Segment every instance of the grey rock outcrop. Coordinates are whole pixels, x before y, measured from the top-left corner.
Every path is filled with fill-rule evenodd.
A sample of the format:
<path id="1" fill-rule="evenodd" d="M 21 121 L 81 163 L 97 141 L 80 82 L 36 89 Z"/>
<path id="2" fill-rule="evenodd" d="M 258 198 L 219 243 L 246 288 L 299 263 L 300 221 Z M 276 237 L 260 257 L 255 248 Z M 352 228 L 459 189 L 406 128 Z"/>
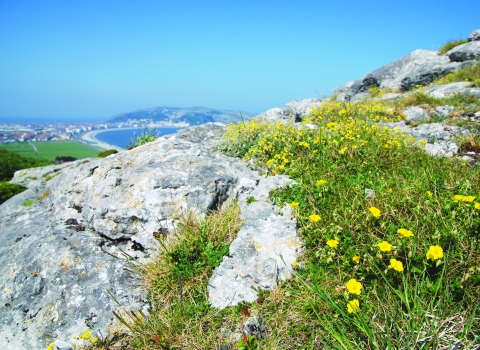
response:
<path id="1" fill-rule="evenodd" d="M 283 208 L 283 216 L 278 213 L 279 209 L 268 204 L 268 194 L 272 189 L 284 187 L 288 182 L 293 183 L 285 176 L 276 176 L 261 180 L 256 188 L 251 187 L 240 195 L 240 203 L 244 208 L 245 222 L 240 230 L 236 239 L 231 244 L 229 254 L 215 270 L 210 280 L 208 289 L 212 306 L 222 308 L 242 302 L 251 302 L 256 300 L 257 296 L 255 289 L 271 289 L 280 281 L 290 277 L 292 269 L 291 265 L 301 251 L 302 243 L 296 236 L 296 221 L 293 217 L 288 206 Z M 246 197 L 252 197 L 257 201 L 246 206 Z"/>
<path id="2" fill-rule="evenodd" d="M 480 60 L 480 41 L 470 41 L 470 42 L 457 46 L 446 53 L 446 54 L 452 62 L 462 62 L 472 60 Z"/>
<path id="3" fill-rule="evenodd" d="M 430 119 L 430 117 L 427 112 L 423 109 L 419 107 L 410 107 L 404 111 L 405 119 L 406 121 L 411 122 L 419 122 L 424 121 Z"/>
<path id="4" fill-rule="evenodd" d="M 437 156 L 451 157 L 458 153 L 458 145 L 453 141 L 454 135 L 466 135 L 470 132 L 467 129 L 455 126 L 451 126 L 440 123 L 423 124 L 413 128 L 407 125 L 404 120 L 400 122 L 392 123 L 383 123 L 382 125 L 399 130 L 414 137 L 418 141 L 422 140 L 424 142 L 425 152 L 432 155 Z"/>
<path id="5" fill-rule="evenodd" d="M 480 42 L 478 38 L 480 30 L 476 30 L 470 35 L 468 43 L 457 46 L 444 55 L 440 55 L 438 51 L 424 50 L 416 50 L 411 53 L 367 74 L 360 79 L 338 87 L 334 90 L 333 94 L 338 95 L 338 99 L 342 101 L 354 101 L 370 97 L 365 93 L 372 87 L 376 87 L 382 89 L 390 89 L 396 91 L 408 91 L 417 86 L 425 86 L 448 74 L 468 67 L 476 63 L 480 58 Z"/>
<path id="6" fill-rule="evenodd" d="M 303 116 L 310 114 L 313 108 L 321 106 L 322 99 L 314 98 L 310 98 L 308 99 L 298 100 L 288 103 L 285 107 L 281 108 L 274 108 L 256 116 L 256 118 L 266 121 L 277 121 L 279 120 L 287 122 L 300 122 Z"/>
<path id="7" fill-rule="evenodd" d="M 474 31 L 469 35 L 468 40 L 469 42 L 476 41 L 480 41 L 480 29 Z"/>
<path id="8" fill-rule="evenodd" d="M 453 72 L 462 68 L 464 64 L 457 62 L 450 62 L 448 57 L 440 55 L 437 51 L 423 50 L 417 50 L 409 54 L 366 75 L 362 78 L 356 81 L 348 88 L 339 87 L 336 91 L 346 90 L 347 100 L 352 98 L 359 93 L 365 93 L 370 87 L 377 87 L 383 89 L 402 90 L 406 91 L 415 86 L 427 85 L 439 78 L 449 73 Z"/>
<path id="9" fill-rule="evenodd" d="M 93 159 L 47 170 L 28 170 L 16 173 L 14 181 L 20 182 L 34 174 L 40 175 L 43 180 L 33 181 L 31 188 L 0 205 L 0 262 L 5 271 L 0 277 L 2 308 L 0 315 L 0 344 L 9 349 L 43 349 L 53 340 L 59 345 L 71 342 L 71 336 L 90 328 L 103 334 L 117 325 L 112 313 L 118 306 L 109 293 L 126 309 L 142 309 L 148 313 L 148 305 L 136 275 L 131 273 L 131 259 L 146 261 L 155 247 L 152 232 L 171 229 L 177 217 L 190 208 L 196 208 L 200 211 L 215 210 L 225 202 L 238 196 L 242 198 L 246 225 L 230 250 L 235 257 L 235 245 L 240 251 L 252 242 L 241 242 L 241 237 L 268 245 L 268 238 L 278 235 L 280 241 L 299 242 L 287 208 L 282 215 L 266 201 L 265 188 L 283 184 L 287 181 L 282 177 L 263 178 L 239 159 L 224 156 L 215 151 L 215 141 L 225 128 L 225 124 L 211 123 L 181 131 L 130 151 L 116 154 L 103 159 Z M 265 267 L 259 276 L 249 273 L 258 286 L 271 286 L 278 280 L 288 275 L 288 271 L 279 269 L 270 276 L 266 261 L 277 252 L 259 249 L 248 258 L 252 267 Z M 242 289 L 224 284 L 221 292 L 228 296 L 244 293 Z M 247 223 L 257 224 L 260 220 L 270 236 L 257 229 L 253 237 Z M 252 205 L 264 206 L 258 212 L 246 203 L 246 195 L 258 197 L 259 202 Z M 48 181 L 39 171 L 58 174 Z M 26 207 L 22 205 L 25 200 L 36 200 L 33 205 Z M 282 251 L 287 262 L 293 258 Z M 249 293 L 251 284 L 247 284 L 245 293 Z"/>
<path id="10" fill-rule="evenodd" d="M 444 105 L 446 106 L 439 106 L 434 109 L 434 114 L 437 116 L 444 117 L 448 117 L 455 108 L 454 107 L 449 105 Z"/>

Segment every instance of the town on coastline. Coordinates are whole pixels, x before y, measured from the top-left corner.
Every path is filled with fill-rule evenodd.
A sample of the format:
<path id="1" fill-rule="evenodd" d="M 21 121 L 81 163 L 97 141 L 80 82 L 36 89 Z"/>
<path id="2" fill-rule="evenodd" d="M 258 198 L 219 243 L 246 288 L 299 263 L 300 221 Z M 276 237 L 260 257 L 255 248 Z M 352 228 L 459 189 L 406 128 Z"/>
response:
<path id="1" fill-rule="evenodd" d="M 128 120 L 124 122 L 63 122 L 51 123 L 47 122 L 43 123 L 39 122 L 21 123 L 0 123 L 0 143 L 8 144 L 17 142 L 74 140 L 84 143 L 88 142 L 83 140 L 82 136 L 91 131 L 100 131 L 133 128 L 152 128 L 175 127 L 179 128 L 190 126 L 187 122 L 154 121 L 147 119 L 142 120 Z"/>

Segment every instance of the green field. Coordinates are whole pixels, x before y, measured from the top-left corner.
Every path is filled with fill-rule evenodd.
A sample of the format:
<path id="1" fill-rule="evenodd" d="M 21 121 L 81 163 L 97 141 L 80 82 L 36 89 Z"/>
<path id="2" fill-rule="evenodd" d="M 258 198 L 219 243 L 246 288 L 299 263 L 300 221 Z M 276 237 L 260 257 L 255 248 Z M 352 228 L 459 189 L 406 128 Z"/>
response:
<path id="1" fill-rule="evenodd" d="M 68 156 L 76 158 L 82 158 L 95 157 L 99 152 L 81 143 L 74 141 L 46 141 L 44 142 L 33 142 L 30 144 L 24 143 L 8 144 L 0 144 L 0 147 L 6 149 L 10 152 L 15 152 L 22 156 L 40 159 L 53 160 L 57 157 Z M 35 153 L 33 145 L 38 150 Z"/>

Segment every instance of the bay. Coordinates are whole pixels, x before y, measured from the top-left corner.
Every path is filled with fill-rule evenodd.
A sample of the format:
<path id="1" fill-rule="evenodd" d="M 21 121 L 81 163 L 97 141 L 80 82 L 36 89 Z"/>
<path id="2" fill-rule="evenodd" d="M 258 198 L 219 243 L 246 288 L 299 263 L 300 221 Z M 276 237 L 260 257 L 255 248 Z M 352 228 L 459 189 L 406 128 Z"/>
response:
<path id="1" fill-rule="evenodd" d="M 143 128 L 136 129 L 115 129 L 101 132 L 96 134 L 95 137 L 97 140 L 109 144 L 126 149 L 130 145 L 134 143 L 137 137 L 142 135 L 146 130 Z M 182 128 L 156 128 L 155 130 L 159 136 L 163 136 L 175 133 Z"/>

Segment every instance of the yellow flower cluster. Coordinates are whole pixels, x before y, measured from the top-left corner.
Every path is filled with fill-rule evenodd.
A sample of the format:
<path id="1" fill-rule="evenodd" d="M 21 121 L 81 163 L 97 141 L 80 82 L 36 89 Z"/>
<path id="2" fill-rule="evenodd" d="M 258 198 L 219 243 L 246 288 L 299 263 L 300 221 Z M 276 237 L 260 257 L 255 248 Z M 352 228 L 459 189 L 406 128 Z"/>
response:
<path id="1" fill-rule="evenodd" d="M 470 196 L 456 195 L 451 199 L 454 201 L 461 202 L 470 203 L 474 201 L 476 197 L 474 196 Z"/>
<path id="2" fill-rule="evenodd" d="M 382 126 L 376 123 L 398 121 L 402 118 L 389 107 L 377 101 L 365 101 L 352 104 L 337 102 L 326 102 L 319 108 L 313 110 L 311 116 L 305 119 L 304 123 L 314 123 L 318 125 L 317 129 L 300 128 L 281 122 L 266 122 L 253 120 L 242 123 L 229 125 L 223 136 L 224 142 L 224 147 L 237 150 L 248 148 L 243 154 L 246 160 L 254 159 L 266 165 L 270 172 L 275 174 L 284 172 L 286 168 L 292 164 L 292 160 L 299 154 L 326 154 L 353 157 L 364 147 L 373 147 L 384 150 L 414 145 L 414 138 L 398 130 Z"/>

